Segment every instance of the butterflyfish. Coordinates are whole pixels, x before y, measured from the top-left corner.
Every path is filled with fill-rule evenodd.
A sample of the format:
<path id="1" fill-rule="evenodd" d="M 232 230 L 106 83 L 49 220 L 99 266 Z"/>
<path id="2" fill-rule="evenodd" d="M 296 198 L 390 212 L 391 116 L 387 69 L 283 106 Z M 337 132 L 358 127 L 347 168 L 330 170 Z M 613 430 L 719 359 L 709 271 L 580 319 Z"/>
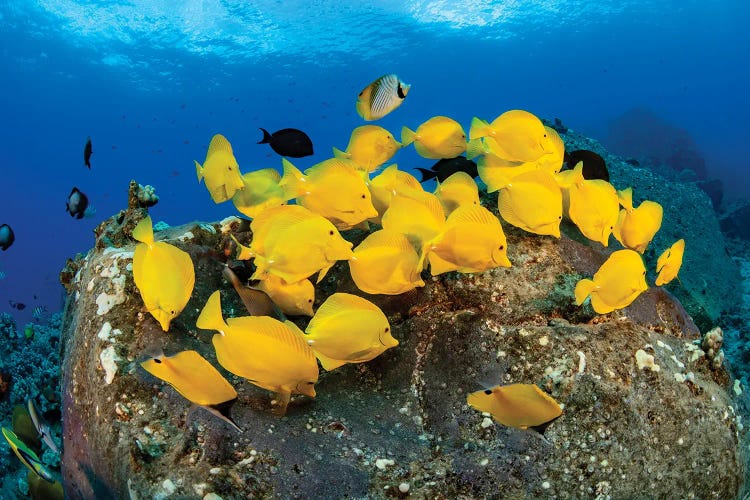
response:
<path id="1" fill-rule="evenodd" d="M 137 224 L 133 231 L 133 238 L 140 242 L 135 248 L 133 260 L 133 277 L 147 310 L 159 323 L 165 332 L 169 330 L 171 320 L 181 313 L 191 296 L 195 281 L 194 265 L 189 254 L 170 244 L 162 241 L 155 242 L 151 217 L 147 216 Z"/>
<path id="2" fill-rule="evenodd" d="M 55 478 L 43 463 L 36 453 L 32 450 L 22 441 L 16 435 L 13 431 L 5 427 L 2 427 L 2 433 L 12 450 L 23 464 L 32 472 L 48 482 L 55 483 Z"/>
<path id="3" fill-rule="evenodd" d="M 274 152 L 282 156 L 294 158 L 299 158 L 313 155 L 313 145 L 311 140 L 307 134 L 300 130 L 292 128 L 285 128 L 270 134 L 267 130 L 260 128 L 263 134 L 263 138 L 257 144 L 269 144 Z"/>
<path id="4" fill-rule="evenodd" d="M 32 421 L 34 427 L 44 443 L 55 453 L 59 455 L 59 450 L 51 434 L 49 427 L 41 418 L 38 414 L 32 399 L 27 399 L 27 405 L 28 413 Z"/>
<path id="5" fill-rule="evenodd" d="M 423 123 L 414 131 L 404 126 L 401 133 L 401 142 L 404 147 L 413 143 L 418 154 L 425 158 L 432 159 L 455 158 L 466 151 L 466 135 L 461 125 L 453 119 L 443 116 L 435 116 Z"/>
<path id="6" fill-rule="evenodd" d="M 663 215 L 663 208 L 659 203 L 648 200 L 643 201 L 637 208 L 633 208 L 632 195 L 632 187 L 618 192 L 619 201 L 623 208 L 620 210 L 618 220 L 613 232 L 616 239 L 625 247 L 635 250 L 640 253 L 644 253 L 648 245 L 661 227 Z"/>
<path id="7" fill-rule="evenodd" d="M 547 139 L 548 133 L 540 119 L 531 113 L 523 110 L 511 110 L 502 114 L 491 123 L 482 120 L 475 117 L 472 121 L 469 135 L 470 139 L 484 138 L 486 146 L 492 154 L 509 161 L 525 162 L 536 161 L 544 154 L 551 151 Z"/>
<path id="8" fill-rule="evenodd" d="M 371 121 L 379 119 L 391 112 L 401 105 L 408 93 L 411 86 L 405 83 L 395 74 L 387 74 L 377 79 L 367 86 L 359 93 L 356 108 L 358 114 L 366 121 Z"/>
<path id="9" fill-rule="evenodd" d="M 13 231 L 11 227 L 7 224 L 2 224 L 0 227 L 0 250 L 5 251 L 15 242 L 15 236 Z"/>
<path id="10" fill-rule="evenodd" d="M 286 205 L 266 210 L 253 220 L 251 226 L 254 237 L 249 249 L 254 258 L 256 269 L 252 279 L 263 279 L 266 273 L 273 274 L 281 278 L 288 283 L 294 283 L 309 277 L 319 271 L 318 282 L 323 278 L 328 270 L 337 260 L 348 260 L 352 255 L 352 244 L 344 239 L 330 221 L 300 205 Z"/>
<path id="11" fill-rule="evenodd" d="M 589 150 L 575 150 L 570 152 L 566 152 L 564 156 L 564 160 L 567 165 L 568 169 L 572 170 L 579 162 L 583 162 L 583 167 L 582 174 L 585 179 L 599 179 L 609 182 L 610 179 L 608 169 L 605 160 L 598 154 Z"/>
<path id="12" fill-rule="evenodd" d="M 285 194 L 283 188 L 279 185 L 281 178 L 280 174 L 273 168 L 268 168 L 245 173 L 241 178 L 244 188 L 235 192 L 232 201 L 236 209 L 245 216 L 252 218 L 256 217 L 262 211 L 270 207 L 282 205 L 286 202 Z"/>
<path id="13" fill-rule="evenodd" d="M 380 219 L 390 205 L 390 203 L 394 195 L 407 190 L 414 190 L 423 191 L 421 184 L 415 177 L 408 173 L 398 169 L 397 164 L 392 164 L 385 168 L 376 176 L 371 179 L 368 185 L 371 195 L 371 199 L 374 207 L 377 211 L 379 216 L 374 219 L 376 223 L 380 224 Z"/>
<path id="14" fill-rule="evenodd" d="M 456 172 L 465 172 L 473 178 L 477 177 L 478 173 L 477 168 L 477 163 L 464 156 L 458 156 L 454 158 L 441 159 L 434 164 L 430 169 L 416 168 L 422 175 L 421 183 L 431 179 L 435 178 L 439 181 L 443 181 Z"/>
<path id="15" fill-rule="evenodd" d="M 398 345 L 398 341 L 392 336 L 390 326 L 384 313 L 373 303 L 361 297 L 346 293 L 333 293 L 318 309 L 305 330 L 307 342 L 325 370 L 329 371 L 348 363 L 360 363 L 372 360 L 386 350 Z"/>
<path id="16" fill-rule="evenodd" d="M 73 217 L 77 219 L 82 219 L 86 213 L 86 210 L 89 204 L 88 197 L 76 187 L 73 188 L 67 198 L 66 203 L 66 211 Z"/>
<path id="17" fill-rule="evenodd" d="M 648 289 L 645 278 L 646 270 L 641 256 L 635 250 L 625 249 L 613 252 L 594 275 L 592 279 L 582 279 L 576 284 L 574 292 L 576 305 L 581 305 L 587 297 L 591 296 L 591 304 L 595 312 L 599 314 L 605 314 L 628 306 L 643 292 Z"/>
<path id="18" fill-rule="evenodd" d="M 467 403 L 478 411 L 490 413 L 495 421 L 503 425 L 522 429 L 526 429 L 543 425 L 557 418 L 562 414 L 562 410 L 556 401 L 534 384 L 513 384 L 509 385 L 498 385 L 491 388 L 470 393 L 467 397 Z"/>
<path id="19" fill-rule="evenodd" d="M 292 394 L 303 394 L 313 398 L 316 396 L 314 385 L 318 379 L 318 368 L 313 352 L 307 343 L 303 333 L 295 324 L 288 321 L 282 322 L 267 316 L 255 317 L 250 316 L 230 318 L 225 322 L 222 316 L 219 290 L 215 291 L 209 298 L 195 324 L 199 328 L 219 331 L 212 338 L 218 361 L 226 370 L 249 381 L 259 387 L 277 393 L 277 412 L 283 415 Z"/>
<path id="20" fill-rule="evenodd" d="M 141 366 L 152 375 L 166 382 L 187 400 L 206 409 L 240 431 L 241 430 L 229 417 L 224 408 L 224 404 L 237 398 L 237 393 L 231 384 L 204 358 L 197 352 L 193 350 L 184 350 L 168 357 L 162 354 L 142 362 Z"/>
<path id="21" fill-rule="evenodd" d="M 260 291 L 264 292 L 284 314 L 294 316 L 300 315 L 309 316 L 313 316 L 313 306 L 315 294 L 315 290 L 312 282 L 308 279 L 303 279 L 299 281 L 291 283 L 287 283 L 281 278 L 272 274 L 266 274 L 255 287 Z"/>
<path id="22" fill-rule="evenodd" d="M 456 271 L 464 273 L 479 272 L 498 267 L 512 267 L 507 255 L 507 244 L 505 235 L 498 218 L 485 208 L 480 205 L 464 205 L 459 207 L 448 216 L 444 229 L 437 238 L 430 242 L 427 257 L 432 275 L 437 275 L 445 272 Z"/>
<path id="23" fill-rule="evenodd" d="M 568 211 L 569 217 L 576 225 L 584 236 L 591 240 L 599 242 L 606 247 L 619 217 L 619 199 L 615 188 L 609 183 L 600 179 L 586 180 L 582 174 L 582 162 L 573 169 L 572 183 L 568 189 L 569 206 Z"/>
<path id="24" fill-rule="evenodd" d="M 92 141 L 90 137 L 88 137 L 84 147 L 84 154 L 83 152 L 84 162 L 85 166 L 89 169 L 91 169 L 91 164 L 90 160 L 93 152 L 92 145 Z"/>
<path id="25" fill-rule="evenodd" d="M 680 239 L 658 257 L 656 268 L 658 275 L 654 283 L 658 286 L 664 285 L 672 281 L 678 274 L 682 264 L 685 246 L 685 239 Z"/>
<path id="26" fill-rule="evenodd" d="M 371 201 L 371 194 L 364 179 L 352 160 L 340 158 L 332 158 L 319 163 L 302 173 L 287 160 L 283 158 L 284 175 L 280 183 L 288 198 L 295 197 L 297 203 L 322 216 L 330 221 L 340 230 L 345 230 L 364 223 L 367 219 L 377 217 L 377 212 Z"/>
<path id="27" fill-rule="evenodd" d="M 448 216 L 458 207 L 464 205 L 479 205 L 480 203 L 477 184 L 471 176 L 464 172 L 456 172 L 442 182 L 438 181 L 434 194 L 438 197 L 443 207 L 445 215 Z"/>
<path id="28" fill-rule="evenodd" d="M 559 226 L 562 218 L 562 193 L 552 174 L 544 170 L 536 168 L 514 177 L 512 181 L 503 186 L 500 190 L 498 196 L 498 206 L 501 217 L 508 223 L 531 233 L 543 235 L 549 235 L 559 238 L 560 234 Z"/>
<path id="29" fill-rule="evenodd" d="M 400 233 L 386 229 L 381 229 L 370 234 L 354 249 L 352 258 L 348 261 L 352 278 L 357 287 L 365 293 L 374 294 L 397 295 L 411 290 L 417 287 L 421 287 L 425 284 L 420 275 L 419 256 L 407 237 Z"/>
<path id="30" fill-rule="evenodd" d="M 213 201 L 218 204 L 227 201 L 235 195 L 236 191 L 244 188 L 240 170 L 229 141 L 222 134 L 217 134 L 212 137 L 203 166 L 194 160 L 196 171 L 199 182 L 205 179 L 206 186 Z"/>
<path id="31" fill-rule="evenodd" d="M 348 145 L 345 151 L 341 151 L 333 147 L 334 157 L 350 159 L 362 170 L 369 173 L 374 171 L 381 165 L 391 159 L 401 146 L 401 145 L 388 130 L 376 125 L 366 125 L 355 128 L 352 132 Z"/>

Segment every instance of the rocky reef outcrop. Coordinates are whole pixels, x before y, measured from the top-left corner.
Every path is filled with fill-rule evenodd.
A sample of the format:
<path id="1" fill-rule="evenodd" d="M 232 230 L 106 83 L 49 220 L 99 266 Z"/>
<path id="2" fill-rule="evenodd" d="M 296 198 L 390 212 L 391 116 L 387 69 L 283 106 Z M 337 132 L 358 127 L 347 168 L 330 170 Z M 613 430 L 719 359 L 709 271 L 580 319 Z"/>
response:
<path id="1" fill-rule="evenodd" d="M 202 409 L 193 407 L 170 387 L 144 373 L 138 363 L 158 347 L 168 354 L 194 348 L 218 367 L 208 331 L 196 329 L 195 319 L 211 292 L 220 288 L 226 316 L 246 315 L 230 284 L 223 282 L 221 257 L 231 232 L 247 239 L 236 217 L 214 224 L 193 223 L 159 232 L 157 236 L 189 252 L 196 267 L 196 287 L 187 306 L 165 334 L 151 316 L 141 312 L 142 302 L 133 282 L 131 267 L 134 243 L 126 238 L 145 209 L 133 207 L 99 226 L 100 242 L 81 260 L 70 262 L 66 273 L 68 297 L 63 326 L 63 481 L 69 498 L 240 498 L 275 496 L 305 498 L 356 497 L 631 497 L 730 498 L 739 495 L 745 466 L 740 444 L 744 432 L 725 367 L 714 368 L 701 349 L 701 332 L 679 301 L 663 288 L 652 288 L 626 309 L 597 317 L 590 308 L 573 306 L 573 288 L 578 278 L 591 275 L 606 258 L 605 252 L 564 236 L 560 240 L 528 234 L 505 225 L 512 267 L 470 275 L 451 273 L 426 279 L 426 286 L 401 296 L 366 296 L 384 310 L 400 345 L 367 363 L 321 373 L 315 400 L 295 396 L 284 418 L 271 415 L 269 393 L 228 374 L 240 396 L 230 411 L 242 434 Z M 543 434 L 500 426 L 466 404 L 466 394 L 490 383 L 537 383 L 564 406 L 563 413 Z M 662 183 L 646 171 L 636 173 L 640 194 L 665 204 L 665 226 L 654 245 L 659 251 L 682 235 L 687 209 L 710 200 L 698 187 L 687 195 L 657 196 Z M 727 291 L 687 272 L 682 279 L 685 290 L 699 284 L 698 298 L 686 291 L 695 310 L 705 311 L 705 322 L 722 309 Z M 345 263 L 338 263 L 317 288 L 316 307 L 334 291 L 357 293 Z M 698 244 L 689 244 L 684 267 L 714 265 Z M 611 170 L 618 187 L 628 183 L 617 168 Z M 712 235 L 717 223 L 706 220 L 706 234 Z M 355 242 L 363 236 L 353 231 L 345 236 Z"/>

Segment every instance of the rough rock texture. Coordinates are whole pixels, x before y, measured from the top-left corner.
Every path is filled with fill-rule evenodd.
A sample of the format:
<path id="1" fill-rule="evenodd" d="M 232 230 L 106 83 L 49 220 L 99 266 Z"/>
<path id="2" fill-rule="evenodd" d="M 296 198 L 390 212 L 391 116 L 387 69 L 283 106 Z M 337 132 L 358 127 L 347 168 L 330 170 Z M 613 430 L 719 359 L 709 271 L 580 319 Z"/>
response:
<path id="1" fill-rule="evenodd" d="M 575 497 L 732 498 L 740 491 L 744 467 L 740 451 L 741 427 L 728 392 L 729 377 L 723 368 L 713 372 L 694 341 L 701 335 L 687 314 L 666 290 L 653 288 L 625 310 L 601 316 L 572 304 L 573 286 L 582 275 L 591 275 L 606 257 L 603 253 L 565 237 L 560 240 L 526 234 L 505 225 L 513 267 L 472 275 L 449 274 L 427 279 L 427 286 L 399 297 L 368 296 L 387 313 L 399 345 L 373 361 L 320 374 L 316 400 L 294 397 L 285 418 L 270 415 L 270 394 L 237 377 L 227 376 L 240 393 L 231 415 L 244 431 L 241 435 L 202 409 L 195 409 L 172 389 L 146 374 L 136 362 L 159 346 L 168 354 L 187 348 L 196 349 L 217 366 L 210 340 L 212 332 L 195 329 L 195 319 L 210 293 L 220 287 L 227 317 L 245 314 L 231 287 L 221 279 L 221 256 L 230 230 L 236 231 L 239 224 L 230 220 L 211 225 L 191 224 L 156 234 L 190 252 L 196 267 L 196 287 L 190 302 L 165 335 L 151 316 L 138 313 L 142 304 L 129 269 L 134 244 L 115 249 L 98 245 L 84 259 L 72 263 L 63 331 L 63 479 L 68 497 L 201 498 L 211 492 L 226 498 L 269 496 L 309 498 L 406 496 L 425 497 Z M 480 381 L 537 383 L 565 406 L 563 415 L 543 435 L 493 424 L 466 404 L 466 393 L 482 388 Z M 316 308 L 333 290 L 355 292 L 346 264 L 339 263 L 317 288 Z M 102 225 L 99 234 L 115 234 L 118 228 L 132 228 L 143 212 L 132 210 Z M 653 356 L 660 371 L 638 370 L 634 356 L 640 348 Z M 111 384 L 106 384 L 101 352 L 109 352 L 110 368 Z"/>

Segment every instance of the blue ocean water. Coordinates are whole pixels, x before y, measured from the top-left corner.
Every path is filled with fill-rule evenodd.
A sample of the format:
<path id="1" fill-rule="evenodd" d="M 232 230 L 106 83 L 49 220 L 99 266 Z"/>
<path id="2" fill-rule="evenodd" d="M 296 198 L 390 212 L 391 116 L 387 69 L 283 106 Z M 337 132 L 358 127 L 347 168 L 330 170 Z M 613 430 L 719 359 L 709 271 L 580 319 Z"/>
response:
<path id="1" fill-rule="evenodd" d="M 231 142 L 242 170 L 281 166 L 279 157 L 268 146 L 255 144 L 263 137 L 258 127 L 274 130 L 292 126 L 310 134 L 316 155 L 295 161 L 301 170 L 331 156 L 331 147 L 346 148 L 351 130 L 363 123 L 353 108 L 358 91 L 380 75 L 393 72 L 413 86 L 404 105 L 377 123 L 398 134 L 403 124 L 413 128 L 434 115 L 448 115 L 468 127 L 473 115 L 491 119 L 508 109 L 525 109 L 545 118 L 559 117 L 568 127 L 606 142 L 610 123 L 633 108 L 646 108 L 665 121 L 688 132 L 705 158 L 710 177 L 723 179 L 728 197 L 750 197 L 746 151 L 750 97 L 746 89 L 750 74 L 750 6 L 743 0 L 704 2 L 692 0 L 636 1 L 381 1 L 377 2 L 169 0 L 93 1 L 57 0 L 6 0 L 0 3 L 0 116 L 4 121 L 0 138 L 0 222 L 13 226 L 17 242 L 0 256 L 0 312 L 9 312 L 20 325 L 31 320 L 35 307 L 60 310 L 64 294 L 57 277 L 66 259 L 91 248 L 96 225 L 126 206 L 129 180 L 154 185 L 161 201 L 150 211 L 153 218 L 176 226 L 194 220 L 214 221 L 237 213 L 231 203 L 216 205 L 196 178 L 193 160 L 203 161 L 212 134 L 223 133 Z M 65 200 L 74 186 L 86 193 L 96 214 L 78 221 L 65 212 Z M 398 153 L 395 159 L 403 170 L 432 165 L 409 149 Z M 83 166 L 83 146 L 89 135 L 93 143 L 92 170 Z M 11 302 L 25 303 L 24 311 L 11 307 Z"/>

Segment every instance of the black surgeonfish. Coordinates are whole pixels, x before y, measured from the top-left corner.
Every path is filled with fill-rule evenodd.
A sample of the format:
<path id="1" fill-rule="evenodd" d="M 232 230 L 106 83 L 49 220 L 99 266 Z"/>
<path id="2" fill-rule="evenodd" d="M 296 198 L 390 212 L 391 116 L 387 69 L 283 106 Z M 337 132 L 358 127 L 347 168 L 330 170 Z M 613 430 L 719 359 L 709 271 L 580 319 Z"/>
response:
<path id="1" fill-rule="evenodd" d="M 420 182 L 424 182 L 431 179 L 436 178 L 441 182 L 448 178 L 451 174 L 461 171 L 465 172 L 474 178 L 478 176 L 477 165 L 474 161 L 470 160 L 463 156 L 459 156 L 451 159 L 441 159 L 432 166 L 430 170 L 419 168 L 415 168 L 422 173 L 422 178 Z"/>
<path id="2" fill-rule="evenodd" d="M 595 179 L 600 179 L 609 182 L 609 174 L 608 169 L 604 160 L 601 156 L 594 152 L 589 150 L 577 150 L 565 153 L 564 159 L 567 164 L 567 169 L 573 169 L 578 162 L 583 162 L 583 169 L 582 171 L 584 179 L 590 180 Z"/>
<path id="3" fill-rule="evenodd" d="M 282 129 L 271 134 L 267 130 L 260 128 L 263 133 L 263 139 L 257 143 L 262 144 L 268 143 L 275 152 L 280 155 L 293 158 L 298 158 L 313 155 L 313 145 L 311 140 L 307 134 L 297 129 L 290 128 Z"/>
<path id="4" fill-rule="evenodd" d="M 0 248 L 4 251 L 6 250 L 14 243 L 15 237 L 14 233 L 11 227 L 7 224 L 2 224 L 0 227 Z"/>
<path id="5" fill-rule="evenodd" d="M 66 203 L 66 211 L 69 212 L 72 217 L 79 219 L 83 218 L 89 202 L 87 196 L 76 187 L 74 187 L 68 197 Z"/>
<path id="6" fill-rule="evenodd" d="M 92 142 L 90 137 L 88 137 L 84 149 L 84 162 L 86 166 L 90 169 L 91 169 L 91 165 L 90 160 L 92 153 Z"/>

